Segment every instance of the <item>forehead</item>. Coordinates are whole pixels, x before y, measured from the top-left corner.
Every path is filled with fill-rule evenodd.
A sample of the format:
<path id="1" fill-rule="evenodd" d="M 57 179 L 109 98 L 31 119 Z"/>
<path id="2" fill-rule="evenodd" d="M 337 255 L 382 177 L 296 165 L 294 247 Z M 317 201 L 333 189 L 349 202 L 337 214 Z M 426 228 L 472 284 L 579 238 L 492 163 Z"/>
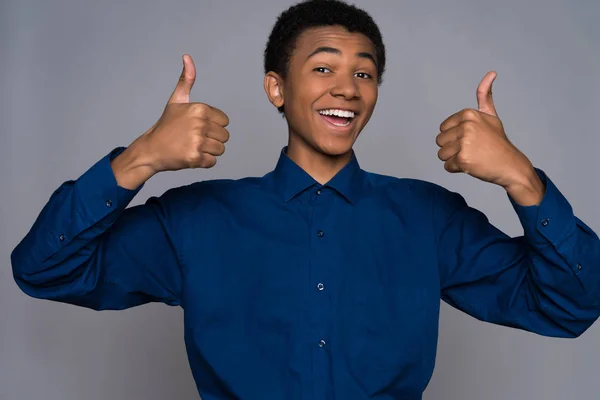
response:
<path id="1" fill-rule="evenodd" d="M 303 54 L 308 54 L 318 47 L 331 47 L 339 49 L 343 52 L 345 48 L 352 48 L 352 51 L 366 51 L 375 53 L 374 45 L 368 37 L 360 33 L 347 31 L 344 27 L 338 26 L 328 26 L 324 27 L 311 28 L 303 32 L 298 38 L 296 45 L 296 53 Z"/>

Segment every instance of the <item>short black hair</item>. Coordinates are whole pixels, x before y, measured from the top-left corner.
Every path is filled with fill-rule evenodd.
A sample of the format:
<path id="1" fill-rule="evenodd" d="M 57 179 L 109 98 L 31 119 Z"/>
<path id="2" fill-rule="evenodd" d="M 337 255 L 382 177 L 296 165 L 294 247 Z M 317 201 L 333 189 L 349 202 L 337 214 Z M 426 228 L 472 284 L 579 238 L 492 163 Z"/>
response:
<path id="1" fill-rule="evenodd" d="M 375 48 L 376 54 L 377 74 L 378 84 L 381 84 L 386 62 L 385 49 L 381 33 L 378 26 L 367 12 L 355 6 L 339 0 L 308 0 L 295 4 L 280 14 L 272 30 L 264 51 L 264 73 L 272 71 L 285 78 L 288 71 L 290 58 L 296 46 L 298 37 L 307 29 L 328 26 L 340 26 L 353 33 L 361 33 L 371 40 Z M 285 107 L 281 106 L 277 109 L 283 113 Z"/>

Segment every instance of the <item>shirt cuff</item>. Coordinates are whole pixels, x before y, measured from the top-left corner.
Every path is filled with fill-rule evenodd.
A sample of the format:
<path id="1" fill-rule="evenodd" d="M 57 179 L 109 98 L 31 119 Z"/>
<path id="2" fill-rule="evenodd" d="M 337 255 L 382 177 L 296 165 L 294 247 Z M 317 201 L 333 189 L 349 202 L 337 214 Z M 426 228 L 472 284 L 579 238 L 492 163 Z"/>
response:
<path id="1" fill-rule="evenodd" d="M 524 237 L 532 244 L 544 244 L 550 243 L 555 247 L 559 245 L 568 235 L 572 233 L 576 226 L 576 222 L 571 205 L 549 178 L 542 170 L 535 168 L 536 172 L 545 187 L 545 192 L 542 200 L 539 205 L 527 206 L 518 205 L 509 195 L 508 197 L 519 218 L 524 230 Z"/>
<path id="2" fill-rule="evenodd" d="M 84 213 L 83 218 L 89 223 L 94 223 L 110 213 L 124 210 L 139 191 L 143 188 L 143 184 L 135 189 L 129 189 L 119 186 L 114 175 L 111 165 L 111 161 L 125 150 L 125 147 L 117 147 L 91 167 L 82 175 L 76 181 L 75 186 L 80 204 Z"/>

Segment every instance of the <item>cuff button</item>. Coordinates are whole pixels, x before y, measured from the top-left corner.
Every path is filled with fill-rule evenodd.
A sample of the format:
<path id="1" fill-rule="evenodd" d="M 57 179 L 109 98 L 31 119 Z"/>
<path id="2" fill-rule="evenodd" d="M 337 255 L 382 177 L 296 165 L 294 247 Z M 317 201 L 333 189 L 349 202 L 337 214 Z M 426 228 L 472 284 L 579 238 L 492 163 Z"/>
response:
<path id="1" fill-rule="evenodd" d="M 549 218 L 546 218 L 541 221 L 541 225 L 545 227 L 548 226 L 549 222 Z"/>

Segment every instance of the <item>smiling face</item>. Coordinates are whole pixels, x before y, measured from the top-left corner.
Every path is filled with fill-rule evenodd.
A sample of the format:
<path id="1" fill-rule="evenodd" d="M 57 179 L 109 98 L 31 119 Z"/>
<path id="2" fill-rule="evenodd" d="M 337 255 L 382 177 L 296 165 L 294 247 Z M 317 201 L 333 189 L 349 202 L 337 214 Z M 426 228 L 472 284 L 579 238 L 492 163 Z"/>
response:
<path id="1" fill-rule="evenodd" d="M 288 123 L 290 139 L 288 152 L 309 152 L 329 156 L 349 155 L 354 143 L 371 116 L 377 100 L 378 89 L 377 72 L 374 46 L 370 40 L 362 34 L 348 32 L 344 27 L 330 26 L 309 29 L 302 33 L 297 41 L 295 49 L 290 59 L 288 72 L 285 79 L 270 71 L 265 78 L 265 88 L 272 103 L 277 107 L 284 105 L 286 119 Z"/>

